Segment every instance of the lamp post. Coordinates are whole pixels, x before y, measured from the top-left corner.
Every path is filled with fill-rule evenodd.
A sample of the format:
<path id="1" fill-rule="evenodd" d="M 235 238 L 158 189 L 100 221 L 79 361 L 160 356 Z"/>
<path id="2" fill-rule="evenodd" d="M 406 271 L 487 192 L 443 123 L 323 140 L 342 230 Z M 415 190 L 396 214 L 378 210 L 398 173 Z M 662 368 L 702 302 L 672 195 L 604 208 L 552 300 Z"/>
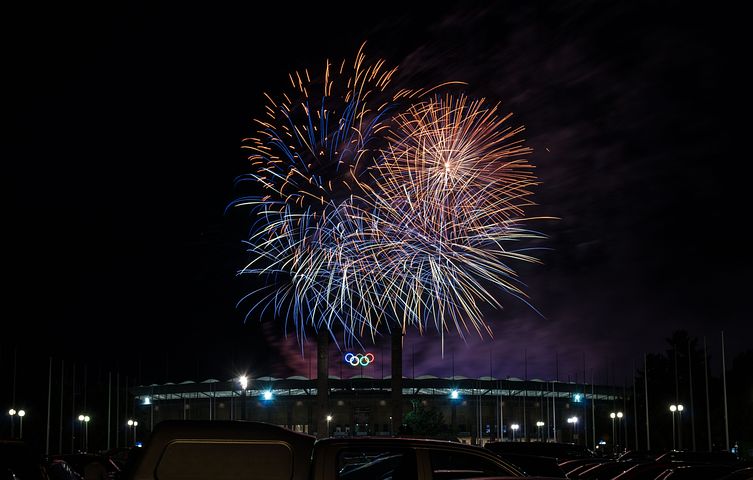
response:
<path id="1" fill-rule="evenodd" d="M 90 415 L 81 414 L 77 417 L 81 424 L 83 435 L 83 450 L 88 453 L 88 425 L 91 419 Z"/>
<path id="2" fill-rule="evenodd" d="M 679 415 L 678 422 L 678 446 L 679 450 L 682 450 L 683 446 L 682 445 L 682 413 L 684 409 L 684 407 L 681 403 L 677 405 L 677 410 Z"/>
<path id="3" fill-rule="evenodd" d="M 520 428 L 519 424 L 515 423 L 514 422 L 511 426 L 512 434 L 512 440 L 514 443 L 515 439 L 515 435 L 516 431 Z"/>
<path id="4" fill-rule="evenodd" d="M 570 417 L 567 419 L 567 423 L 571 424 L 573 428 L 572 433 L 573 443 L 575 443 L 575 437 L 577 429 L 578 417 L 576 416 L 572 416 L 574 417 Z"/>
<path id="5" fill-rule="evenodd" d="M 542 421 L 538 421 L 537 420 L 536 425 L 538 429 L 539 440 L 543 442 L 542 428 L 546 424 Z"/>
<path id="6" fill-rule="evenodd" d="M 248 377 L 245 375 L 243 375 L 238 378 L 242 391 L 242 401 L 241 416 L 241 420 L 246 420 L 247 416 L 246 393 L 248 385 Z"/>
<path id="7" fill-rule="evenodd" d="M 676 439 L 675 418 L 675 413 L 678 409 L 676 405 L 672 404 L 669 408 L 672 415 L 672 436 L 673 444 L 672 442 L 673 448 L 671 449 L 675 450 L 676 448 Z"/>
<path id="8" fill-rule="evenodd" d="M 80 444 L 80 448 L 81 450 L 85 450 L 84 439 L 84 422 L 85 416 L 81 413 L 78 417 L 78 419 L 80 423 L 80 433 L 81 437 Z"/>
<path id="9" fill-rule="evenodd" d="M 618 435 L 621 430 L 615 431 L 615 419 L 619 419 L 620 423 L 619 426 L 621 429 L 621 421 L 624 415 L 621 411 L 615 412 L 611 412 L 610 417 L 612 421 L 612 426 L 613 452 L 617 452 L 617 445 L 616 440 L 617 442 Z"/>
<path id="10" fill-rule="evenodd" d="M 329 436 L 331 435 L 330 424 L 333 418 L 332 415 L 328 415 L 326 416 L 327 426 L 327 436 Z"/>
<path id="11" fill-rule="evenodd" d="M 135 446 L 137 442 L 137 431 L 136 429 L 138 425 L 138 421 L 137 421 L 130 419 L 126 422 L 128 426 L 133 428 L 133 445 Z"/>
<path id="12" fill-rule="evenodd" d="M 11 439 L 13 439 L 15 435 L 14 418 L 17 413 L 17 412 L 14 408 L 10 408 L 12 409 L 9 409 L 8 413 L 10 417 L 11 435 Z"/>
<path id="13" fill-rule="evenodd" d="M 619 437 L 623 431 L 622 421 L 623 417 L 623 412 L 619 411 L 618 411 L 616 415 L 618 420 L 618 429 L 617 431 Z M 626 446 L 627 445 L 622 445 L 622 450 L 624 451 Z M 627 436 L 628 435 L 625 435 L 625 441 Z"/>
<path id="14" fill-rule="evenodd" d="M 23 440 L 23 419 L 26 413 L 25 410 L 22 409 L 18 411 L 19 421 L 20 421 L 19 438 Z"/>

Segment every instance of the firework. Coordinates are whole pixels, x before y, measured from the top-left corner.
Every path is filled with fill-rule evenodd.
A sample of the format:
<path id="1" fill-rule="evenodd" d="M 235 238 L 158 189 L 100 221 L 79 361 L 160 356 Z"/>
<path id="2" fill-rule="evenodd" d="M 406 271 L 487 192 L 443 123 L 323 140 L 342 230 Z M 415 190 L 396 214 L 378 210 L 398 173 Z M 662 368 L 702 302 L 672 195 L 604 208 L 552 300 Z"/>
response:
<path id="1" fill-rule="evenodd" d="M 525 296 L 509 263 L 513 261 L 537 261 L 533 257 L 521 253 L 512 248 L 518 241 L 541 236 L 525 228 L 524 207 L 531 205 L 531 188 L 537 183 L 531 167 L 524 157 L 531 152 L 518 137 L 523 128 L 507 127 L 508 116 L 498 116 L 498 106 L 486 107 L 482 100 L 472 101 L 464 96 L 448 96 L 434 98 L 415 104 L 395 116 L 396 126 L 389 134 L 390 143 L 373 175 L 376 180 L 372 193 L 374 228 L 373 255 L 378 274 L 381 296 L 390 300 L 390 314 L 403 329 L 415 324 L 421 331 L 430 322 L 443 334 L 452 326 L 461 334 L 472 328 L 480 333 L 488 328 L 483 320 L 479 304 L 500 305 L 494 294 L 499 289 L 516 296 Z"/>
<path id="2" fill-rule="evenodd" d="M 255 301 L 248 314 L 272 308 L 275 314 L 293 322 L 300 337 L 305 336 L 305 325 L 341 332 L 346 345 L 367 335 L 373 337 L 383 328 L 405 330 L 412 325 L 422 331 L 431 324 L 443 334 L 452 327 L 462 334 L 468 330 L 488 331 L 481 312 L 482 304 L 500 305 L 494 294 L 500 290 L 519 297 L 525 296 L 509 262 L 536 260 L 510 247 L 520 240 L 540 236 L 524 228 L 524 208 L 530 205 L 531 188 L 537 182 L 524 156 L 531 152 L 518 137 L 522 129 L 508 126 L 509 115 L 500 117 L 498 108 L 462 95 L 429 96 L 431 90 L 396 90 L 393 94 L 391 83 L 396 69 L 388 69 L 382 60 L 368 65 L 361 50 L 351 66 L 344 62 L 336 69 L 327 61 L 322 79 L 312 79 L 308 71 L 289 75 L 293 92 L 283 93 L 278 101 L 267 95 L 266 118 L 259 121 L 259 133 L 245 142 L 253 172 L 244 178 L 263 188 L 263 195 L 239 199 L 237 205 L 252 205 L 256 218 L 248 244 L 252 259 L 241 272 L 267 276 L 265 286 L 247 296 Z"/>
<path id="3" fill-rule="evenodd" d="M 408 90 L 387 91 L 395 71 L 381 60 L 368 64 L 362 47 L 352 64 L 344 61 L 337 65 L 326 62 L 322 77 L 312 77 L 308 70 L 289 74 L 291 89 L 277 98 L 267 95 L 266 116 L 258 121 L 258 135 L 244 140 L 244 148 L 249 150 L 252 173 L 238 179 L 261 187 L 264 194 L 241 198 L 233 205 L 251 205 L 256 218 L 248 244 L 252 259 L 240 273 L 270 276 L 267 286 L 250 294 L 249 298 L 264 295 L 247 313 L 273 308 L 276 314 L 292 320 L 301 335 L 307 322 L 318 328 L 331 328 L 334 322 L 354 325 L 358 315 L 349 315 L 345 321 L 342 313 L 349 284 L 353 281 L 350 274 L 364 271 L 345 261 L 344 245 L 351 229 L 360 229 L 354 211 L 347 206 L 350 199 L 361 195 L 361 185 L 383 146 L 387 115 L 391 107 L 402 99 L 422 93 Z M 348 327 L 344 338 L 353 338 Z"/>

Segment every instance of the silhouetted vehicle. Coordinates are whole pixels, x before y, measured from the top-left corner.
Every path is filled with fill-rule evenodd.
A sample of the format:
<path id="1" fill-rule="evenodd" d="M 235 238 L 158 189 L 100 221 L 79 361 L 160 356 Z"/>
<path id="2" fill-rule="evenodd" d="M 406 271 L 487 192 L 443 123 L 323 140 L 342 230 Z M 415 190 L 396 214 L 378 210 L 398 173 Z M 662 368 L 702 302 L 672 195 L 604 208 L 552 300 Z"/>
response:
<path id="1" fill-rule="evenodd" d="M 577 473 L 598 464 L 611 462 L 610 460 L 603 458 L 594 457 L 596 458 L 583 458 L 567 460 L 559 463 L 560 468 L 565 472 L 568 478 Z"/>
<path id="2" fill-rule="evenodd" d="M 52 459 L 59 459 L 63 460 L 77 473 L 85 480 L 102 480 L 118 478 L 121 470 L 112 460 L 107 457 L 100 455 L 80 453 L 82 454 L 68 454 L 52 456 Z"/>
<path id="3" fill-rule="evenodd" d="M 620 474 L 614 477 L 612 480 L 642 480 L 649 479 L 653 480 L 658 475 L 666 471 L 667 465 L 662 463 L 650 462 L 648 463 L 643 463 L 637 464 Z"/>
<path id="4" fill-rule="evenodd" d="M 727 476 L 723 476 L 721 480 L 753 480 L 753 467 L 748 467 L 737 470 Z"/>
<path id="5" fill-rule="evenodd" d="M 594 465 L 588 465 L 578 471 L 577 474 L 572 474 L 567 478 L 582 480 L 610 480 L 616 476 L 626 471 L 633 466 L 636 462 L 628 461 L 611 461 Z"/>
<path id="6" fill-rule="evenodd" d="M 717 480 L 727 475 L 732 472 L 732 467 L 723 465 L 682 465 L 670 468 L 661 474 L 655 477 L 655 480 Z"/>
<path id="7" fill-rule="evenodd" d="M 627 461 L 642 462 L 655 461 L 659 457 L 665 454 L 667 452 L 661 451 L 652 450 L 646 451 L 641 451 L 631 450 L 624 453 L 617 458 L 618 461 Z"/>
<path id="8" fill-rule="evenodd" d="M 485 449 L 447 441 L 376 437 L 332 438 L 320 440 L 273 425 L 255 422 L 199 421 L 167 421 L 158 425 L 133 464 L 129 465 L 125 478 L 132 480 L 155 480 L 196 479 L 235 480 L 239 479 L 292 480 L 356 479 L 361 480 L 447 480 L 477 478 L 519 478 L 525 476 L 520 470 Z"/>
<path id="9" fill-rule="evenodd" d="M 554 458 L 511 453 L 494 453 L 507 462 L 515 466 L 528 475 L 536 475 L 554 478 L 566 478 L 565 473 Z"/>
<path id="10" fill-rule="evenodd" d="M 489 442 L 484 447 L 498 454 L 506 453 L 530 455 L 554 458 L 560 463 L 566 460 L 586 458 L 595 458 L 595 454 L 584 446 L 566 443 L 530 442 Z"/>
<path id="11" fill-rule="evenodd" d="M 732 465 L 741 464 L 742 460 L 736 455 L 730 452 L 724 451 L 698 452 L 684 451 L 670 451 L 656 458 L 656 462 L 675 462 L 698 463 L 724 465 Z"/>
<path id="12" fill-rule="evenodd" d="M 128 458 L 131 452 L 135 447 L 119 447 L 108 450 L 100 452 L 102 456 L 110 459 L 116 466 L 122 470 L 125 466 L 128 461 Z"/>
<path id="13" fill-rule="evenodd" d="M 24 442 L 9 440 L 0 440 L 0 480 L 42 480 L 44 476 L 41 463 L 39 459 L 29 447 Z"/>
<path id="14" fill-rule="evenodd" d="M 82 480 L 82 477 L 71 468 L 64 460 L 58 459 L 51 459 L 46 466 L 46 471 L 50 480 Z"/>

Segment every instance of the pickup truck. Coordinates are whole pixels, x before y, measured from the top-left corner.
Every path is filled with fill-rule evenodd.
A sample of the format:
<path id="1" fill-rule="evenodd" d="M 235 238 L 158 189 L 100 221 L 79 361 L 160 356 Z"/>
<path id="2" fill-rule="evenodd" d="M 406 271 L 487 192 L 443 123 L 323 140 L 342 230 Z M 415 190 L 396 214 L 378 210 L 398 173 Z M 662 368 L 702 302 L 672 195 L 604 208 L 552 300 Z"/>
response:
<path id="1" fill-rule="evenodd" d="M 229 480 L 252 479 L 275 480 L 445 480 L 477 478 L 507 479 L 525 477 L 523 472 L 483 448 L 446 441 L 384 437 L 332 438 L 317 440 L 313 437 L 269 424 L 254 422 L 222 421 L 166 421 L 158 425 L 143 448 L 128 467 L 124 478 L 130 480 Z"/>

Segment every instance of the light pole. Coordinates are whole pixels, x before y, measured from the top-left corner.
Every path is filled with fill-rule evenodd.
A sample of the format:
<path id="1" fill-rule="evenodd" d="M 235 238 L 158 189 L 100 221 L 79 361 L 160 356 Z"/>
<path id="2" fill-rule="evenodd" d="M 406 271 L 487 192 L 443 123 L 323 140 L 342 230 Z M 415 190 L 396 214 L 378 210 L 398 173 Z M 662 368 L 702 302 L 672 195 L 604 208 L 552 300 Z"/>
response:
<path id="1" fill-rule="evenodd" d="M 621 430 L 615 431 L 615 419 L 619 419 L 620 423 L 619 426 L 621 429 L 621 421 L 624 415 L 621 411 L 615 412 L 611 412 L 610 417 L 612 421 L 612 426 L 613 452 L 617 452 L 617 445 L 616 440 L 617 442 L 618 435 Z"/>
<path id="2" fill-rule="evenodd" d="M 567 423 L 571 424 L 573 428 L 572 433 L 573 443 L 575 443 L 575 437 L 577 429 L 578 417 L 576 416 L 572 416 L 574 417 L 570 417 L 567 419 Z"/>
<path id="3" fill-rule="evenodd" d="M 538 421 L 537 420 L 536 425 L 538 429 L 539 440 L 543 442 L 542 428 L 546 424 L 542 421 Z"/>
<path id="4" fill-rule="evenodd" d="M 326 416 L 327 426 L 327 436 L 329 436 L 331 435 L 330 424 L 333 418 L 332 415 L 328 415 Z"/>
<path id="5" fill-rule="evenodd" d="M 81 414 L 78 417 L 78 419 L 81 423 L 83 434 L 83 448 L 84 452 L 88 452 L 88 425 L 91 418 L 89 415 Z"/>
<path id="6" fill-rule="evenodd" d="M 682 445 L 682 413 L 684 409 L 684 407 L 681 403 L 677 405 L 677 410 L 679 415 L 678 422 L 678 446 L 679 450 L 682 450 L 683 446 Z"/>
<path id="7" fill-rule="evenodd" d="M 512 440 L 514 443 L 515 439 L 515 435 L 516 431 L 520 428 L 519 424 L 515 423 L 514 422 L 511 426 L 512 434 Z"/>
<path id="8" fill-rule="evenodd" d="M 19 421 L 20 421 L 19 438 L 23 440 L 23 419 L 26 414 L 25 410 L 22 409 L 18 411 Z"/>
<path id="9" fill-rule="evenodd" d="M 78 417 L 78 419 L 80 423 L 80 436 L 81 434 L 80 446 L 81 450 L 85 450 L 84 439 L 84 423 L 85 416 L 81 413 Z"/>
<path id="10" fill-rule="evenodd" d="M 623 415 L 624 417 L 623 412 L 619 411 L 618 411 L 616 415 L 618 420 L 618 436 L 620 436 L 622 431 L 623 431 L 622 423 Z M 622 445 L 622 449 L 624 452 L 626 445 Z M 626 434 L 625 437 L 627 436 Z"/>
<path id="11" fill-rule="evenodd" d="M 676 405 L 672 404 L 669 408 L 671 412 L 672 416 L 672 434 L 673 446 L 673 450 L 676 450 L 676 434 L 675 421 L 675 417 L 674 415 L 678 408 Z"/>
<path id="12" fill-rule="evenodd" d="M 128 426 L 133 428 L 133 445 L 135 446 L 137 442 L 137 433 L 136 429 L 138 425 L 138 421 L 137 421 L 130 419 L 126 422 Z"/>
<path id="13" fill-rule="evenodd" d="M 248 385 L 248 377 L 245 375 L 243 375 L 238 378 L 242 391 L 242 401 L 241 416 L 241 420 L 247 420 L 246 392 Z"/>
<path id="14" fill-rule="evenodd" d="M 10 417 L 11 434 L 11 438 L 12 440 L 15 436 L 14 418 L 17 413 L 17 412 L 14 408 L 10 408 L 12 409 L 9 409 L 8 413 Z"/>

